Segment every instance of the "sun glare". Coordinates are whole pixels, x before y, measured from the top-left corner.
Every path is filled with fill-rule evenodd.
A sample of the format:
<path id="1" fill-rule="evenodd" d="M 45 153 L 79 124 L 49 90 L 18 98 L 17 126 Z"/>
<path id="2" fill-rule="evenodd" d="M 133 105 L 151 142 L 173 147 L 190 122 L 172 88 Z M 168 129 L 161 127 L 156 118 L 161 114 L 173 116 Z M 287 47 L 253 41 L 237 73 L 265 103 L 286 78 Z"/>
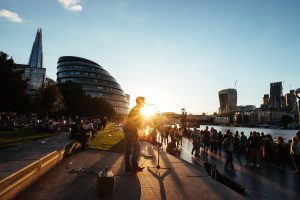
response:
<path id="1" fill-rule="evenodd" d="M 151 127 L 147 126 L 145 132 L 145 136 L 148 136 L 150 132 L 150 128 Z"/>
<path id="2" fill-rule="evenodd" d="M 145 117 L 147 118 L 150 117 L 155 114 L 153 108 L 150 106 L 146 106 L 141 109 L 141 114 Z"/>

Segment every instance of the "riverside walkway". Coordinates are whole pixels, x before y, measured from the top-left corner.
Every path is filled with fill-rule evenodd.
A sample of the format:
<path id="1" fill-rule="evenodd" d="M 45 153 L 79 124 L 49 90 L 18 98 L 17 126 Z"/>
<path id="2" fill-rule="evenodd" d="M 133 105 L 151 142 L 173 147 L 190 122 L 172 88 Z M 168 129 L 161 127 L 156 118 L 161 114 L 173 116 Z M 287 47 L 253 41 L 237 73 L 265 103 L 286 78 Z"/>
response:
<path id="1" fill-rule="evenodd" d="M 71 153 L 76 145 L 73 140 L 68 139 L 68 133 L 61 133 L 55 136 L 41 140 L 21 145 L 20 146 L 8 149 L 4 149 L 0 151 L 0 199 L 12 199 L 21 191 L 50 170 L 53 167 L 63 159 L 63 157 Z"/>
<path id="2" fill-rule="evenodd" d="M 115 199 L 172 199 L 244 199 L 243 196 L 215 181 L 205 172 L 203 168 L 198 168 L 180 159 L 167 154 L 163 151 L 161 152 L 160 165 L 169 167 L 172 169 L 161 169 L 157 171 L 155 168 L 148 168 L 148 166 L 156 166 L 156 162 L 157 148 L 148 143 L 142 142 L 142 151 L 145 156 L 141 156 L 140 163 L 145 167 L 144 171 L 136 174 L 124 173 L 124 158 L 123 154 L 94 150 L 89 150 L 66 157 L 60 164 L 19 195 L 16 199 L 40 200 L 45 199 Z M 99 197 L 97 194 L 97 184 L 95 172 L 103 169 L 106 165 L 110 166 L 115 176 L 114 193 L 110 196 Z"/>
<path id="3" fill-rule="evenodd" d="M 201 155 L 199 159 L 190 154 L 192 145 L 190 141 L 184 137 L 181 158 L 174 157 L 168 154 L 161 148 L 160 167 L 170 167 L 171 169 L 158 169 L 148 167 L 157 165 L 157 147 L 142 141 L 142 155 L 139 164 L 145 167 L 144 171 L 136 174 L 124 173 L 124 154 L 89 149 L 83 152 L 77 151 L 67 157 L 63 156 L 73 153 L 74 141 L 70 140 L 66 134 L 62 134 L 55 137 L 25 145 L 15 149 L 0 151 L 1 156 L 0 169 L 1 174 L 0 185 L 0 199 L 34 199 L 38 200 L 57 199 L 201 199 L 299 199 L 300 193 L 298 189 L 300 177 L 293 174 L 290 170 L 277 168 L 272 165 L 263 165 L 259 168 L 246 167 L 245 160 L 235 161 L 235 167 L 238 171 L 234 173 L 224 169 L 225 157 L 211 153 L 207 156 Z M 212 162 L 217 165 L 218 170 L 246 188 L 246 194 L 242 195 L 211 178 L 202 166 L 204 161 Z M 97 172 L 106 166 L 110 166 L 115 176 L 113 195 L 101 197 L 97 195 Z M 49 165 L 55 167 L 50 169 Z"/>
<path id="4" fill-rule="evenodd" d="M 295 199 L 295 200 L 300 198 L 300 192 L 299 188 L 300 184 L 300 176 L 294 174 L 292 170 L 288 168 L 290 167 L 282 168 L 276 167 L 275 165 L 266 163 L 261 163 L 260 167 L 250 167 L 244 157 L 241 156 L 239 160 L 234 156 L 234 166 L 237 171 L 233 172 L 224 168 L 226 157 L 223 151 L 221 156 L 215 153 L 209 151 L 207 156 L 201 153 L 199 158 L 191 155 L 192 146 L 192 142 L 184 137 L 183 141 L 181 157 L 185 160 L 196 165 L 201 165 L 202 167 L 204 161 L 208 161 L 216 165 L 218 170 L 223 174 L 227 175 L 233 180 L 241 185 L 246 188 L 246 193 L 245 198 L 254 199 L 270 199 L 274 200 L 291 199 Z"/>

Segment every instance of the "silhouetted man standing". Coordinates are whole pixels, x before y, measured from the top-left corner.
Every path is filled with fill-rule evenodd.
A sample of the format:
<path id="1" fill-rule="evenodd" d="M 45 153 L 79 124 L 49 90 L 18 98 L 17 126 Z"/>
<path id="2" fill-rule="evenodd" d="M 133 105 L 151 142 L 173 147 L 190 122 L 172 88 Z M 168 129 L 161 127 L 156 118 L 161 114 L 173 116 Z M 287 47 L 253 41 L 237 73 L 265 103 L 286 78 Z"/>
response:
<path id="1" fill-rule="evenodd" d="M 127 172 L 131 171 L 136 172 L 142 171 L 144 169 L 138 166 L 138 161 L 140 150 L 140 146 L 138 136 L 138 128 L 141 128 L 142 124 L 141 108 L 145 105 L 145 98 L 143 97 L 137 97 L 136 100 L 136 106 L 135 106 L 131 109 L 129 113 L 128 118 L 124 127 L 124 132 L 126 144 L 125 155 L 125 171 Z"/>

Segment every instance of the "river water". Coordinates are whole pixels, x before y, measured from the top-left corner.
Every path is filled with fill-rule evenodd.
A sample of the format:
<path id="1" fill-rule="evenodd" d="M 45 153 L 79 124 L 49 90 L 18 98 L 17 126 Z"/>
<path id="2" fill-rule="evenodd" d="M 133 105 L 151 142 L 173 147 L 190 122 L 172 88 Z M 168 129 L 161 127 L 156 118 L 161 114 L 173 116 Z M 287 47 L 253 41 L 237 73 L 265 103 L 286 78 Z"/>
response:
<path id="1" fill-rule="evenodd" d="M 288 142 L 292 137 L 296 135 L 296 133 L 300 130 L 285 130 L 279 129 L 261 128 L 257 128 L 239 127 L 233 127 L 223 126 L 204 125 L 200 125 L 200 130 L 204 130 L 206 126 L 208 126 L 210 130 L 211 126 L 212 127 L 218 131 L 220 131 L 223 133 L 229 129 L 234 135 L 236 131 L 239 131 L 239 134 L 242 130 L 244 132 L 247 137 L 248 137 L 251 131 L 262 132 L 266 135 L 266 134 L 270 134 L 273 138 L 274 139 L 280 136 L 284 138 L 284 142 Z"/>

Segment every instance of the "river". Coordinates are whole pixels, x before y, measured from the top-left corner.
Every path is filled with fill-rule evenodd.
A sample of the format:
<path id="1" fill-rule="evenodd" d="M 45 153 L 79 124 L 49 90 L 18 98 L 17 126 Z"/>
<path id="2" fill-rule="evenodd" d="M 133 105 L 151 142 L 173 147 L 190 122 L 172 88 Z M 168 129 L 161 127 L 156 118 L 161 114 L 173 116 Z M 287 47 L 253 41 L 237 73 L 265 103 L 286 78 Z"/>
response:
<path id="1" fill-rule="evenodd" d="M 279 136 L 283 137 L 285 142 L 288 142 L 292 137 L 296 135 L 296 133 L 300 130 L 285 130 L 279 129 L 261 128 L 257 128 L 239 127 L 233 127 L 223 126 L 204 125 L 200 125 L 200 130 L 204 130 L 206 126 L 208 126 L 210 130 L 211 126 L 212 127 L 218 131 L 220 131 L 223 133 L 229 129 L 234 135 L 236 131 L 239 131 L 239 134 L 242 130 L 244 132 L 247 137 L 248 137 L 251 131 L 262 132 L 266 135 L 266 134 L 270 134 L 273 138 L 274 139 L 278 137 Z"/>

